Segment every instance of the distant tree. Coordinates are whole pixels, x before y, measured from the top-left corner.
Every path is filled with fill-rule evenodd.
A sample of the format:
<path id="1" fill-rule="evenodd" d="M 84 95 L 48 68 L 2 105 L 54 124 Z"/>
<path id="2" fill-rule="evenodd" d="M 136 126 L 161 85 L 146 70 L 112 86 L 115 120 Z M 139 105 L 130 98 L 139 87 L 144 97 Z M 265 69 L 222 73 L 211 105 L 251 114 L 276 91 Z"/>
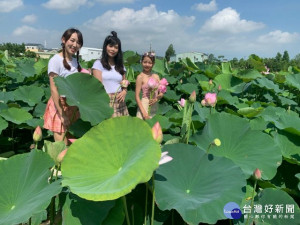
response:
<path id="1" fill-rule="evenodd" d="M 24 43 L 20 44 L 12 43 L 2 43 L 4 44 L 0 44 L 0 50 L 4 51 L 7 50 L 8 50 L 9 55 L 12 56 L 19 57 L 17 56 L 22 56 L 25 52 L 25 45 Z"/>
<path id="2" fill-rule="evenodd" d="M 175 51 L 172 44 L 171 43 L 165 53 L 165 57 L 168 63 L 170 61 L 170 57 L 174 55 L 175 55 Z"/>
<path id="3" fill-rule="evenodd" d="M 283 54 L 282 59 L 283 61 L 289 63 L 290 59 L 288 51 L 285 50 Z"/>

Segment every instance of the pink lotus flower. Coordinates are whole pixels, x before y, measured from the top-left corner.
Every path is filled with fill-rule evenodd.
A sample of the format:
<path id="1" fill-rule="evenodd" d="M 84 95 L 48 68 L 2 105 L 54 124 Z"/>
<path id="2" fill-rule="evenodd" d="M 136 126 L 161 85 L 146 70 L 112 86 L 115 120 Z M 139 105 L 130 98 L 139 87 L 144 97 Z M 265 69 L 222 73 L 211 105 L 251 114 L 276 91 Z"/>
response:
<path id="1" fill-rule="evenodd" d="M 160 80 L 160 84 L 166 86 L 169 84 L 167 80 L 165 79 L 167 78 L 163 78 Z"/>
<path id="2" fill-rule="evenodd" d="M 130 83 L 128 80 L 122 80 L 120 84 L 121 84 L 121 87 L 126 88 L 127 88 Z"/>
<path id="3" fill-rule="evenodd" d="M 217 94 L 215 93 L 207 93 L 206 92 L 205 97 L 201 102 L 202 105 L 205 106 L 209 106 L 214 107 L 216 105 L 217 99 Z"/>
<path id="4" fill-rule="evenodd" d="M 73 143 L 78 139 L 69 139 L 68 138 L 69 142 Z"/>
<path id="5" fill-rule="evenodd" d="M 269 70 L 270 70 L 266 65 L 265 67 L 266 71 L 261 72 L 266 75 L 270 73 Z"/>
<path id="6" fill-rule="evenodd" d="M 158 88 L 158 91 L 161 93 L 166 93 L 167 89 L 165 85 L 161 85 L 161 83 Z"/>
<path id="7" fill-rule="evenodd" d="M 193 91 L 190 96 L 189 99 L 190 102 L 193 103 L 196 101 L 196 93 L 197 92 Z"/>
<path id="8" fill-rule="evenodd" d="M 185 101 L 187 101 L 183 98 L 181 98 L 179 102 L 178 100 L 179 105 L 182 107 L 186 106 L 185 105 Z"/>
<path id="9" fill-rule="evenodd" d="M 161 154 L 161 158 L 159 162 L 159 166 L 160 165 L 164 164 L 172 160 L 173 158 L 172 157 L 167 155 L 169 153 L 167 152 L 162 152 Z"/>
<path id="10" fill-rule="evenodd" d="M 90 74 L 92 73 L 88 70 L 84 68 L 82 68 L 80 72 L 83 73 Z"/>
<path id="11" fill-rule="evenodd" d="M 261 172 L 257 167 L 253 173 L 254 178 L 258 180 L 262 179 L 261 178 Z"/>
<path id="12" fill-rule="evenodd" d="M 33 139 L 36 143 L 37 142 L 42 140 L 42 131 L 40 126 L 37 126 L 33 134 Z"/>
<path id="13" fill-rule="evenodd" d="M 155 141 L 160 144 L 161 143 L 163 139 L 163 135 L 161 127 L 159 123 L 160 122 L 156 122 L 152 128 L 152 134 Z"/>
<path id="14" fill-rule="evenodd" d="M 154 79 L 156 78 L 151 77 L 148 79 L 148 83 L 147 83 L 149 88 L 154 89 L 158 88 L 159 84 L 158 80 Z"/>
<path id="15" fill-rule="evenodd" d="M 62 162 L 62 161 L 68 150 L 68 148 L 65 149 L 58 154 L 57 159 L 58 162 Z"/>
<path id="16" fill-rule="evenodd" d="M 222 89 L 221 85 L 218 86 L 218 91 L 221 91 Z"/>

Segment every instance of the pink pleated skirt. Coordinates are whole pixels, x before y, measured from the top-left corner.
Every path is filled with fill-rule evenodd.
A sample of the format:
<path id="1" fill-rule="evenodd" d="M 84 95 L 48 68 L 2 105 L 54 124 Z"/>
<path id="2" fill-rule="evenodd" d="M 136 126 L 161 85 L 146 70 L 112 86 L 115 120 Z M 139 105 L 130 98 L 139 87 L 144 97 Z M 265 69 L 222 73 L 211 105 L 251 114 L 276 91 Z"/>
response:
<path id="1" fill-rule="evenodd" d="M 63 124 L 61 120 L 61 116 L 58 112 L 55 105 L 53 100 L 51 96 L 48 101 L 44 115 L 44 128 L 49 130 L 53 132 L 62 133 L 64 133 L 68 128 Z M 67 105 L 65 97 L 60 97 L 60 103 L 66 115 L 70 120 L 70 124 L 74 123 L 80 116 L 79 111 L 77 106 L 71 106 Z"/>

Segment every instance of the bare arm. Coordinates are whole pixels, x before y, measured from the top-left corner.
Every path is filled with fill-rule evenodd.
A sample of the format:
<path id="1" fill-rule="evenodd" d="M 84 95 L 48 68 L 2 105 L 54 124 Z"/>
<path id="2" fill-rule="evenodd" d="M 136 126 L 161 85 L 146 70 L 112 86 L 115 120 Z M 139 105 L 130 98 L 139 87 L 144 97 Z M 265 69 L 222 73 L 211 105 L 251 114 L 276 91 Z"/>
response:
<path id="1" fill-rule="evenodd" d="M 102 83 L 102 71 L 96 69 L 92 69 L 92 75 Z"/>
<path id="2" fill-rule="evenodd" d="M 150 119 L 149 115 L 148 114 L 144 108 L 140 99 L 140 94 L 142 87 L 142 76 L 140 75 L 139 74 L 136 80 L 136 81 L 135 98 L 138 106 L 141 112 L 144 119 Z"/>

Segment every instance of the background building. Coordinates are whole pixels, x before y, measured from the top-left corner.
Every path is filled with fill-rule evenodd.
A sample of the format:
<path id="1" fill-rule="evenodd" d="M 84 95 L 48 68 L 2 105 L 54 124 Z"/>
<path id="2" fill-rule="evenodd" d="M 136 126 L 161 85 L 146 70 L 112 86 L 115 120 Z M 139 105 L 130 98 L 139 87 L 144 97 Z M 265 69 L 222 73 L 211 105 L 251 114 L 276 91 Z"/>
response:
<path id="1" fill-rule="evenodd" d="M 170 57 L 170 62 L 178 62 L 182 59 L 186 58 L 190 58 L 191 61 L 195 63 L 196 62 L 202 62 L 208 59 L 208 58 L 207 54 L 198 52 L 189 52 L 187 53 L 182 53 L 174 55 Z"/>
<path id="2" fill-rule="evenodd" d="M 28 43 L 26 44 L 25 45 L 25 51 L 38 52 L 44 51 L 43 50 L 44 46 L 40 44 L 32 43 Z"/>
<path id="3" fill-rule="evenodd" d="M 80 55 L 82 60 L 87 61 L 89 61 L 95 59 L 100 59 L 100 58 L 102 55 L 102 49 L 86 47 L 82 47 L 80 50 Z"/>

